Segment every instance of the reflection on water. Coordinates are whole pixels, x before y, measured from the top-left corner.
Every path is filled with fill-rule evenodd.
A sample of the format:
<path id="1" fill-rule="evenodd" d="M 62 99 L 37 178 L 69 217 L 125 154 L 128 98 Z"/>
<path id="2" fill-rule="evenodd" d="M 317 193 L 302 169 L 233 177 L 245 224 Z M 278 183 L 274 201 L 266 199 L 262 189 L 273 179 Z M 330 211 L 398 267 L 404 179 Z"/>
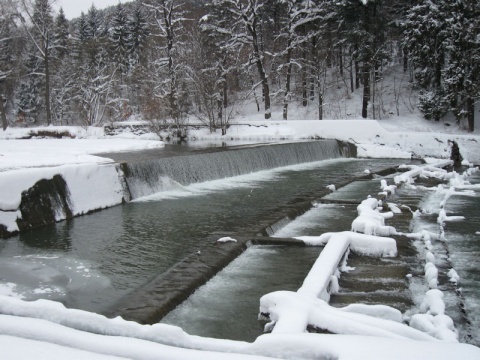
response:
<path id="1" fill-rule="evenodd" d="M 270 171 L 271 176 L 262 176 L 259 180 L 254 173 L 251 179 L 245 178 L 240 183 L 233 186 L 224 186 L 228 180 L 218 182 L 216 186 L 206 186 L 209 190 L 186 187 L 188 196 L 165 198 L 153 201 L 134 202 L 80 217 L 0 242 L 0 261 L 18 258 L 34 263 L 25 267 L 40 265 L 32 260 L 36 256 L 55 256 L 63 260 L 47 265 L 71 278 L 71 259 L 87 264 L 88 269 L 99 276 L 90 278 L 90 285 L 84 288 L 76 287 L 74 291 L 52 281 L 48 282 L 52 287 L 56 285 L 60 290 L 49 294 L 48 298 L 60 300 L 68 306 L 98 312 L 102 312 L 127 293 L 140 287 L 152 278 L 168 269 L 185 256 L 201 249 L 202 245 L 212 242 L 227 233 L 255 227 L 259 219 L 284 206 L 299 196 L 315 198 L 315 193 L 329 185 L 342 182 L 353 176 L 363 175 L 365 169 L 375 170 L 403 163 L 397 160 L 364 160 L 346 159 L 316 163 L 308 167 L 292 168 L 278 172 Z M 1 272 L 0 285 L 10 283 L 21 285 L 22 281 L 14 267 Z M 42 293 L 31 297 L 27 293 L 21 293 L 27 298 L 43 297 Z M 44 286 L 39 279 L 38 287 Z"/>

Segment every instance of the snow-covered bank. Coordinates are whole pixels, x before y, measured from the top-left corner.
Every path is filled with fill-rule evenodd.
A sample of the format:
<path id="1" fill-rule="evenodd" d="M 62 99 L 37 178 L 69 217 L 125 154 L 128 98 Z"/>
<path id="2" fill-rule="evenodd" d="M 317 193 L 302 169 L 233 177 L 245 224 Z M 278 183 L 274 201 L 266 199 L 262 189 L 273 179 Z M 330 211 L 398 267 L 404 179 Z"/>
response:
<path id="1" fill-rule="evenodd" d="M 132 151 L 164 147 L 164 143 L 158 140 L 124 139 L 119 138 L 105 139 L 102 129 L 93 128 L 85 129 L 73 127 L 47 127 L 34 129 L 38 132 L 47 130 L 52 133 L 64 133 L 76 138 L 48 139 L 21 139 L 29 136 L 31 129 L 8 129 L 0 134 L 0 167 L 0 223 L 8 233 L 20 231 L 16 219 L 22 219 L 20 208 L 23 193 L 31 188 L 41 180 L 50 180 L 59 175 L 66 181 L 68 194 L 67 211 L 59 206 L 53 208 L 55 221 L 63 220 L 70 216 L 78 216 L 92 211 L 118 205 L 129 198 L 122 180 L 121 172 L 113 160 L 92 154 L 112 152 Z M 55 197 L 50 196 L 52 202 L 57 203 Z"/>
<path id="2" fill-rule="evenodd" d="M 480 164 L 480 155 L 477 150 L 480 142 L 480 136 L 476 134 L 469 134 L 460 132 L 450 133 L 437 131 L 435 124 L 428 122 L 435 127 L 431 128 L 427 126 L 411 131 L 407 128 L 397 128 L 394 122 L 401 126 L 404 121 L 408 122 L 409 119 L 396 118 L 392 120 L 320 120 L 266 121 L 261 120 L 255 121 L 252 126 L 231 126 L 226 136 L 222 137 L 218 134 L 210 134 L 207 129 L 191 131 L 190 136 L 200 140 L 244 140 L 271 141 L 283 139 L 290 140 L 310 139 L 314 138 L 333 139 L 352 142 L 358 146 L 358 157 L 387 158 L 409 158 L 413 157 L 420 158 L 426 157 L 449 158 L 450 150 L 447 143 L 448 138 L 458 142 L 463 157 L 471 163 Z"/>
<path id="3" fill-rule="evenodd" d="M 89 163 L 82 164 L 37 168 L 29 168 L 0 172 L 0 186 L 2 190 L 0 198 L 0 224 L 4 225 L 7 231 L 11 233 L 19 231 L 17 219 L 22 219 L 21 205 L 24 192 L 30 189 L 41 179 L 50 180 L 59 175 L 64 179 L 67 186 L 68 196 L 65 200 L 68 210 L 58 204 L 57 197 L 52 201 L 55 221 L 63 220 L 70 216 L 77 216 L 93 211 L 117 205 L 128 199 L 128 194 L 119 175 L 119 167 L 115 164 L 106 164 Z"/>
<path id="4" fill-rule="evenodd" d="M 177 327 L 163 324 L 149 325 L 141 325 L 118 318 L 108 319 L 100 315 L 74 310 L 65 309 L 61 304 L 43 300 L 27 302 L 7 297 L 0 297 L 0 342 L 3 346 L 2 358 L 10 360 L 27 359 L 34 355 L 36 359 L 104 359 L 119 358 L 142 359 L 226 359 L 262 359 L 266 357 L 278 359 L 314 359 L 323 358 L 344 360 L 355 359 L 449 359 L 455 358 L 476 359 L 480 356 L 480 349 L 468 344 L 416 341 L 397 338 L 387 339 L 382 336 L 307 334 L 309 333 L 265 334 L 252 343 L 190 336 Z M 359 314 L 344 312 L 345 317 L 354 317 Z M 395 322 L 383 320 L 391 325 Z"/>

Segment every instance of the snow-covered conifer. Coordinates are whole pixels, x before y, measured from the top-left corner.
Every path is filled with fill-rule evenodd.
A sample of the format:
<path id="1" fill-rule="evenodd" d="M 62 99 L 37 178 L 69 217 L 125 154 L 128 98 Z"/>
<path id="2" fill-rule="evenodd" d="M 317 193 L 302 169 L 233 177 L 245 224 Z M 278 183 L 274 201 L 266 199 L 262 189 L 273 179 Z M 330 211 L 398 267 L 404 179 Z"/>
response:
<path id="1" fill-rule="evenodd" d="M 120 3 L 116 6 L 113 18 L 110 25 L 109 38 L 110 46 L 112 57 L 119 70 L 123 73 L 126 73 L 128 69 L 128 53 L 127 53 L 129 34 L 128 21 L 126 13 L 123 5 Z"/>
<path id="2" fill-rule="evenodd" d="M 36 50 L 36 54 L 42 59 L 42 72 L 44 103 L 46 114 L 46 124 L 51 125 L 50 81 L 52 50 L 53 46 L 54 30 L 54 26 L 52 0 L 36 0 L 33 4 L 28 0 L 20 0 L 23 13 L 28 18 L 28 22 L 22 17 L 25 29 L 30 39 Z"/>

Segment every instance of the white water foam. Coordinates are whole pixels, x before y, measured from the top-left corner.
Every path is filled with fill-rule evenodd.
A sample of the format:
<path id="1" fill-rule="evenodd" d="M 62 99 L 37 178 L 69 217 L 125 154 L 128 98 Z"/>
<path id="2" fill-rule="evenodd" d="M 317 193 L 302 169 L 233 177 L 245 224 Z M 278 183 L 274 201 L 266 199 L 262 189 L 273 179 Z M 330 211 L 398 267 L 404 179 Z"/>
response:
<path id="1" fill-rule="evenodd" d="M 162 191 L 133 200 L 133 201 L 138 202 L 158 201 L 166 199 L 171 199 L 185 197 L 206 195 L 218 191 L 222 191 L 235 188 L 250 188 L 254 189 L 261 186 L 261 182 L 276 180 L 280 181 L 282 178 L 282 173 L 290 171 L 302 171 L 314 169 L 334 163 L 352 161 L 352 159 L 332 159 L 313 162 L 286 166 L 268 170 L 264 170 L 242 175 L 192 184 L 184 186 L 168 178 L 161 181 L 166 185 Z"/>

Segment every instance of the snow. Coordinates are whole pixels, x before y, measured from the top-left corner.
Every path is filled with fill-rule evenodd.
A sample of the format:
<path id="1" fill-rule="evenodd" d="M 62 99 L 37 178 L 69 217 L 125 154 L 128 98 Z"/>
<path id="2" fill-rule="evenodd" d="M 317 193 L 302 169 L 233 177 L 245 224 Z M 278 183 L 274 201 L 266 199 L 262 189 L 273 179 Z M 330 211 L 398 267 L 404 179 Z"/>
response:
<path id="1" fill-rule="evenodd" d="M 221 238 L 220 238 L 216 241 L 219 242 L 237 242 L 237 240 L 230 237 L 223 237 Z"/>
<path id="2" fill-rule="evenodd" d="M 425 257 L 425 281 L 430 289 L 424 295 L 420 313 L 412 315 L 407 326 L 398 310 L 383 305 L 373 306 L 353 304 L 343 308 L 332 308 L 325 300 L 338 289 L 338 278 L 349 269 L 346 263 L 349 250 L 368 256 L 396 256 L 396 241 L 388 236 L 398 234 L 394 228 L 385 225 L 385 220 L 400 213 L 403 207 L 387 201 L 388 212 L 376 198 L 367 198 L 357 207 L 358 215 L 349 231 L 299 238 L 310 246 L 326 246 L 297 292 L 279 291 L 264 295 L 260 300 L 260 312 L 269 315 L 271 334 L 262 335 L 253 343 L 190 336 L 180 328 L 163 324 L 142 325 L 119 318 L 109 319 L 97 314 L 66 308 L 59 303 L 46 300 L 27 302 L 11 296 L 16 285 L 12 283 L 0 288 L 0 345 L 4 359 L 206 359 L 249 359 L 276 358 L 315 359 L 319 358 L 342 359 L 480 359 L 480 349 L 471 345 L 458 343 L 453 322 L 445 313 L 444 294 L 438 288 L 438 271 L 430 245 L 442 236 L 424 230 L 403 235 L 423 241 L 427 250 Z M 0 220 L 10 231 L 15 230 L 21 193 L 41 179 L 51 179 L 56 173 L 63 176 L 68 186 L 75 215 L 119 204 L 125 199 L 118 168 L 113 161 L 97 154 L 153 148 L 161 148 L 165 145 L 151 134 L 140 139 L 128 134 L 107 138 L 100 129 L 58 128 L 47 127 L 51 131 L 68 131 L 76 139 L 24 139 L 31 129 L 10 129 L 0 134 Z M 448 214 L 442 206 L 452 194 L 472 195 L 471 191 L 478 188 L 456 173 L 448 173 L 441 168 L 451 163 L 448 159 L 447 139 L 456 139 L 466 164 L 480 163 L 478 148 L 479 135 L 444 130 L 439 124 L 406 118 L 396 118 L 385 120 L 304 120 L 282 121 L 251 120 L 256 126 L 231 126 L 227 135 L 229 142 L 254 143 L 284 139 L 293 141 L 315 138 L 330 138 L 355 142 L 360 157 L 426 158 L 427 165 L 409 167 L 408 171 L 393 178 L 396 185 L 378 184 L 383 196 L 394 194 L 397 186 L 415 186 L 416 177 L 433 177 L 450 181 L 448 185 L 429 189 L 439 195 L 441 203 L 435 205 L 439 225 L 452 221 L 466 221 L 461 217 Z M 191 135 L 194 142 L 223 140 L 223 136 L 196 129 Z M 333 335 L 305 333 L 308 325 L 337 333 Z M 453 284 L 459 281 L 457 272 L 452 268 L 448 275 Z M 228 236 L 216 241 L 236 241 Z M 56 220 L 62 220 L 66 215 L 59 213 Z M 238 123 L 246 123 L 240 117 Z"/>
<path id="3" fill-rule="evenodd" d="M 382 213 L 378 211 L 378 200 L 374 198 L 370 198 L 363 201 L 357 208 L 359 216 L 352 222 L 352 231 L 361 232 L 365 234 L 387 236 L 396 234 L 396 230 L 389 226 L 385 226 L 385 219 L 393 217 L 393 212 L 386 212 Z"/>

